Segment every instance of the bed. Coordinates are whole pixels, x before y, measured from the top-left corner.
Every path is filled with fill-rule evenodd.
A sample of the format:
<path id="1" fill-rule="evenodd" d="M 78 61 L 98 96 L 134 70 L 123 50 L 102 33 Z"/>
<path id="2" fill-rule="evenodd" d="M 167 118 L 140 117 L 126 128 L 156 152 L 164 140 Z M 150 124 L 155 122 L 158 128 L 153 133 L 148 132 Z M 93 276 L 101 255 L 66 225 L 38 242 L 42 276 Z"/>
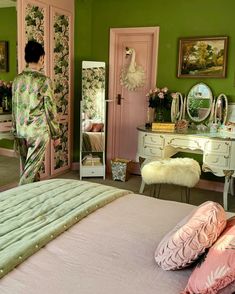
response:
<path id="1" fill-rule="evenodd" d="M 85 132 L 81 135 L 83 135 L 82 146 L 82 151 L 93 152 L 103 152 L 104 148 L 104 133 L 102 132 Z"/>
<path id="2" fill-rule="evenodd" d="M 179 294 L 185 287 L 192 268 L 175 271 L 164 271 L 155 264 L 154 253 L 157 245 L 164 235 L 195 207 L 187 204 L 157 199 L 106 186 L 88 182 L 62 179 L 54 179 L 15 188 L 4 192 L 0 194 L 0 271 L 2 277 L 0 281 L 0 294 L 37 294 L 42 293 L 55 294 L 108 294 L 112 293 L 116 294 Z M 19 243 L 10 250 L 7 255 L 3 253 L 6 243 L 1 241 L 4 236 L 4 222 L 10 221 L 15 217 L 19 225 L 6 229 L 11 233 L 18 229 L 23 238 L 18 238 L 19 234 L 15 234 L 13 238 L 20 240 L 26 238 L 27 245 Z M 38 220 L 36 231 L 28 230 L 26 234 L 21 231 L 24 226 L 23 218 L 31 222 Z M 235 287 L 234 283 L 218 293 L 222 294 L 230 294 L 235 292 Z M 10 255 L 10 263 L 12 268 L 8 268 L 4 257 Z M 52 200 L 60 194 L 59 204 Z M 27 254 L 20 253 L 21 247 L 25 247 Z M 81 196 L 77 197 L 83 201 L 74 200 L 77 193 Z M 25 212 L 21 209 L 27 202 L 27 208 Z M 40 236 L 42 231 L 47 232 L 45 237 Z M 40 201 L 39 211 L 34 210 Z M 66 204 L 72 200 L 70 208 Z M 2 261 L 7 267 L 2 267 Z M 66 214 L 70 217 L 63 219 Z M 31 238 L 33 245 L 28 242 Z M 233 214 L 228 213 L 228 218 Z M 24 195 L 22 201 L 20 195 Z M 80 206 L 81 202 L 84 207 Z"/>

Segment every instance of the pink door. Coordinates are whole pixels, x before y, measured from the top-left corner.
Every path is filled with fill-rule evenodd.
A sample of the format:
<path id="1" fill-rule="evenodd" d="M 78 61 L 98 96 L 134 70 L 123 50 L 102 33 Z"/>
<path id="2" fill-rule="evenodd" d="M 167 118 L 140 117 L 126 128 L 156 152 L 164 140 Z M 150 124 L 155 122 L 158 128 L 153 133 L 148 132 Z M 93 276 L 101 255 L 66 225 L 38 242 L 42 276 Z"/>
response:
<path id="1" fill-rule="evenodd" d="M 159 27 L 148 27 L 146 28 L 125 28 L 111 29 L 110 34 L 110 48 L 109 81 L 109 91 L 107 135 L 107 165 L 110 166 L 110 160 L 117 157 L 132 160 L 133 163 L 136 163 L 137 141 L 137 126 L 144 125 L 147 119 L 147 110 L 148 102 L 146 96 L 147 92 L 156 85 L 157 57 Z M 123 71 L 125 77 L 131 66 L 133 71 L 140 75 L 142 82 L 142 86 L 134 88 L 127 82 L 125 86 L 120 78 Z M 139 164 L 132 164 L 132 172 L 138 172 L 138 165 Z M 126 48 L 133 49 L 130 55 L 126 54 Z"/>

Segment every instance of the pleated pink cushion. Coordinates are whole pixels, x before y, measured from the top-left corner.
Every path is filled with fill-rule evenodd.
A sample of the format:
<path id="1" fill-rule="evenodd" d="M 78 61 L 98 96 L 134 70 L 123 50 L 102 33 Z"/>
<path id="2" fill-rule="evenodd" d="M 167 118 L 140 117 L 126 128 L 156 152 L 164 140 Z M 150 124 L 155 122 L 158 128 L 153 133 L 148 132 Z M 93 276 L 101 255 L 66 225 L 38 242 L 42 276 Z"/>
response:
<path id="1" fill-rule="evenodd" d="M 220 204 L 210 201 L 209 201 L 202 204 L 186 217 L 171 231 L 164 237 L 158 246 L 155 253 L 155 259 L 158 265 L 162 267 L 165 270 L 174 270 L 183 268 L 189 265 L 201 255 L 208 248 L 215 242 L 225 227 L 226 225 L 226 215 L 224 209 Z"/>
<path id="2" fill-rule="evenodd" d="M 224 231 L 214 245 L 210 248 L 208 253 L 203 263 L 197 266 L 193 272 L 190 277 L 186 288 L 183 294 L 192 294 L 196 293 L 205 294 L 213 293 L 214 294 L 234 281 L 235 281 L 235 217 L 228 220 L 227 225 Z"/>

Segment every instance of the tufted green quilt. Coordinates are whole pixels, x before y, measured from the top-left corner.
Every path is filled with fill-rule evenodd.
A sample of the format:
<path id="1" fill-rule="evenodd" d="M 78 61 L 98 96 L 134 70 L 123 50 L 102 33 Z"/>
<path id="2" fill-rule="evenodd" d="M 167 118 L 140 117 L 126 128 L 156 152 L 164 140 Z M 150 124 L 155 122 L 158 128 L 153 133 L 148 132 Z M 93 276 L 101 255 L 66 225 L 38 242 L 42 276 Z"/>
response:
<path id="1" fill-rule="evenodd" d="M 0 278 L 6 274 L 23 261 L 64 231 L 95 210 L 124 195 L 131 193 L 130 191 L 123 190 L 108 186 L 83 181 L 64 179 L 54 179 L 25 185 L 0 193 Z"/>

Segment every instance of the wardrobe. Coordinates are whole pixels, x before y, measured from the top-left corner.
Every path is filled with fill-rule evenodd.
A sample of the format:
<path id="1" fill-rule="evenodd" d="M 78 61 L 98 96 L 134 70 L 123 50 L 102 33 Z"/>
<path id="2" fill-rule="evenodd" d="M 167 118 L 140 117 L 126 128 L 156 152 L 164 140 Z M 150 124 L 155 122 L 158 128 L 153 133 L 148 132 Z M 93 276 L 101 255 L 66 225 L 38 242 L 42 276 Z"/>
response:
<path id="1" fill-rule="evenodd" d="M 52 141 L 49 145 L 46 152 L 44 163 L 41 173 L 41 177 L 46 178 L 62 172 L 70 168 L 71 164 L 72 130 L 72 114 L 71 110 L 73 93 L 73 52 L 74 0 L 42 0 L 38 1 L 26 0 L 17 0 L 18 36 L 18 71 L 20 72 L 25 68 L 24 55 L 25 44 L 30 40 L 36 40 L 44 46 L 45 52 L 45 57 L 44 70 L 45 74 L 51 78 L 54 84 L 54 98 L 56 102 L 61 131 L 61 140 L 60 145 L 54 148 Z"/>

